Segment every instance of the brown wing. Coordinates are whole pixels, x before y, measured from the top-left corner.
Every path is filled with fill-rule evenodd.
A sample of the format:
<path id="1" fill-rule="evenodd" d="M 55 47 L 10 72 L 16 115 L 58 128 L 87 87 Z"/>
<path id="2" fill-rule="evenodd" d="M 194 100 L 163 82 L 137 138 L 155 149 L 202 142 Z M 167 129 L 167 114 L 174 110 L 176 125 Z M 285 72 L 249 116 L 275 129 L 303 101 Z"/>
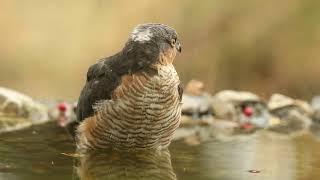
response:
<path id="1" fill-rule="evenodd" d="M 90 116 L 94 113 L 92 106 L 99 101 L 104 100 L 110 99 L 113 91 L 119 85 L 121 76 L 114 70 L 112 68 L 105 60 L 103 60 L 91 66 L 88 71 L 87 76 L 87 80 L 85 85 L 81 92 L 78 102 L 77 111 L 77 121 L 81 121 Z"/>

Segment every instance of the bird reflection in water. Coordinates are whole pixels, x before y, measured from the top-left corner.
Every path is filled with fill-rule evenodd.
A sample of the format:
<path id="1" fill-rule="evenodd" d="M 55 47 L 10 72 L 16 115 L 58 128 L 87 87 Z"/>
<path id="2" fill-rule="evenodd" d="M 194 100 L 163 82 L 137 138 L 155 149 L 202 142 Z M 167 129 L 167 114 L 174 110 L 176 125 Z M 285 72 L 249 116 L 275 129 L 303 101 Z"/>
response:
<path id="1" fill-rule="evenodd" d="M 162 151 L 151 151 L 129 152 L 118 152 L 112 151 L 94 152 L 86 153 L 76 160 L 75 173 L 78 178 L 82 180 L 89 180 L 112 179 L 128 179 L 133 180 L 137 179 L 154 180 L 173 180 L 177 179 L 172 167 L 171 163 L 171 159 L 169 150 L 164 150 Z"/>

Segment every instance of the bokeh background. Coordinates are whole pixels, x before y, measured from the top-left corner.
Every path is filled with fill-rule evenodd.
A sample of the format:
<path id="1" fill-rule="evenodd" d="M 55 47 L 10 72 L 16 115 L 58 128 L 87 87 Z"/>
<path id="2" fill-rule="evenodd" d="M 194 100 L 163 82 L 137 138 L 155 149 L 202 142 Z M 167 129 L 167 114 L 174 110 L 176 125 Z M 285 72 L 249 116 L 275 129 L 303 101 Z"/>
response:
<path id="1" fill-rule="evenodd" d="M 44 99 L 64 99 L 73 100 L 77 98 L 85 80 L 85 75 L 88 67 L 100 58 L 114 54 L 122 48 L 133 28 L 138 24 L 148 22 L 160 22 L 174 27 L 178 32 L 183 45 L 183 52 L 176 60 L 175 65 L 184 83 L 193 78 L 204 81 L 209 92 L 213 93 L 223 89 L 248 90 L 256 93 L 264 97 L 276 92 L 296 97 L 308 99 L 316 94 L 320 94 L 320 0 L 271 0 L 267 1 L 245 0 L 204 0 L 200 1 L 186 0 L 163 0 L 159 1 L 141 0 L 134 1 L 116 0 L 31 0 L 27 1 L 15 0 L 0 0 L 0 85 L 18 90 L 37 98 Z"/>

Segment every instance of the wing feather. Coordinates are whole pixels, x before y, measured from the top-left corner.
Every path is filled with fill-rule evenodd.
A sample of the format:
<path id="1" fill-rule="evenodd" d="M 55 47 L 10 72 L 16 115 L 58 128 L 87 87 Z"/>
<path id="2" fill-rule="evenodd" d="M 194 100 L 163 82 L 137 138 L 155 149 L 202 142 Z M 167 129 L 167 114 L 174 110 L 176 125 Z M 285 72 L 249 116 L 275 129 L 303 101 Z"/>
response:
<path id="1" fill-rule="evenodd" d="M 98 101 L 111 99 L 112 94 L 120 82 L 121 75 L 117 74 L 116 70 L 112 69 L 112 64 L 113 58 L 107 58 L 98 62 L 90 67 L 87 73 L 87 80 L 85 85 L 81 92 L 78 102 L 77 111 L 77 117 L 78 121 L 81 121 L 88 117 L 93 115 L 94 111 L 92 106 Z"/>

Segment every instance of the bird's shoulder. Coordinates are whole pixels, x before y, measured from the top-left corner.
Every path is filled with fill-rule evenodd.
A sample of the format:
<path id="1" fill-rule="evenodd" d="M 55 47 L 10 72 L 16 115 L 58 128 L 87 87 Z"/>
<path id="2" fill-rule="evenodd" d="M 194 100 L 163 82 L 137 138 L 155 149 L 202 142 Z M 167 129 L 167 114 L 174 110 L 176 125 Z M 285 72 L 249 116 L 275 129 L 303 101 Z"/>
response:
<path id="1" fill-rule="evenodd" d="M 93 105 L 102 100 L 106 100 L 111 99 L 112 93 L 120 83 L 121 74 L 114 68 L 113 64 L 115 64 L 117 60 L 117 56 L 112 56 L 110 57 L 104 58 L 100 60 L 96 63 L 90 66 L 87 73 L 86 81 L 85 85 L 80 94 L 78 102 L 77 111 L 77 118 L 79 122 L 90 116 L 94 114 Z"/>
<path id="2" fill-rule="evenodd" d="M 87 72 L 86 83 L 91 82 L 91 81 L 99 79 L 104 78 L 112 73 L 113 71 L 112 65 L 113 65 L 118 57 L 114 56 L 110 56 L 99 60 L 94 64 L 90 66 Z"/>

